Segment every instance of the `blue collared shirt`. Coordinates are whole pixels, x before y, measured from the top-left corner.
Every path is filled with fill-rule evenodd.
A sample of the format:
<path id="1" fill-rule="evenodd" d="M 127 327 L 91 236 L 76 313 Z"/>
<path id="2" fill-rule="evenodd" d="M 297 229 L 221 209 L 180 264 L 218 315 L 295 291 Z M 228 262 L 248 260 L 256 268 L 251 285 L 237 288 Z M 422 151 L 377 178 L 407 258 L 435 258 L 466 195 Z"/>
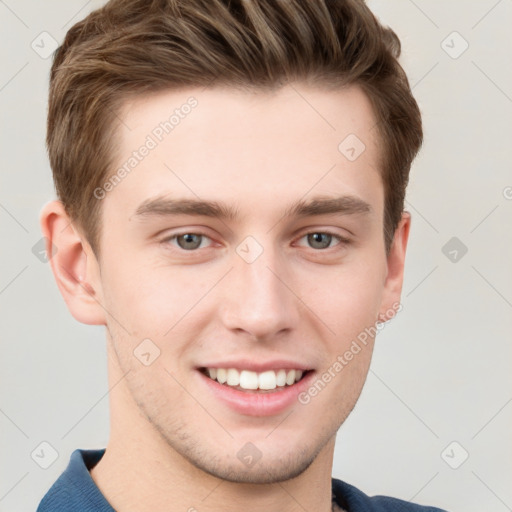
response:
<path id="1" fill-rule="evenodd" d="M 43 498 L 38 507 L 37 512 L 116 512 L 102 494 L 90 475 L 89 470 L 97 464 L 105 452 L 105 449 L 95 450 L 87 450 L 77 449 L 72 454 L 67 467 Z M 347 512 L 446 512 L 438 508 L 425 507 L 405 501 L 383 496 L 370 497 L 354 487 L 340 480 L 332 478 L 332 485 L 333 495 L 338 505 Z"/>

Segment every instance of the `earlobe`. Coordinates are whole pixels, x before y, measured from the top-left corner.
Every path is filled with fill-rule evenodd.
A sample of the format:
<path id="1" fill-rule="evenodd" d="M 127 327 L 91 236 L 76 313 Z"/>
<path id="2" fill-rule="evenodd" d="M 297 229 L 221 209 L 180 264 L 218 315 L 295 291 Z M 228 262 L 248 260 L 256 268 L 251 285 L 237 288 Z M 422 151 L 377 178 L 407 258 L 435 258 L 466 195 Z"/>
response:
<path id="1" fill-rule="evenodd" d="M 40 215 L 40 223 L 43 234 L 46 240 L 47 259 L 50 264 L 58 287 L 71 313 L 75 319 L 85 324 L 100 325 L 106 325 L 104 311 L 101 305 L 101 282 L 99 278 L 98 263 L 89 245 L 73 224 L 60 201 L 52 201 L 44 206 Z"/>
<path id="2" fill-rule="evenodd" d="M 403 282 L 405 258 L 411 222 L 411 213 L 403 211 L 401 220 L 396 228 L 391 248 L 387 258 L 387 274 L 384 289 L 384 294 L 382 303 L 378 318 L 378 322 L 385 322 L 393 318 L 401 308 L 400 301 Z"/>

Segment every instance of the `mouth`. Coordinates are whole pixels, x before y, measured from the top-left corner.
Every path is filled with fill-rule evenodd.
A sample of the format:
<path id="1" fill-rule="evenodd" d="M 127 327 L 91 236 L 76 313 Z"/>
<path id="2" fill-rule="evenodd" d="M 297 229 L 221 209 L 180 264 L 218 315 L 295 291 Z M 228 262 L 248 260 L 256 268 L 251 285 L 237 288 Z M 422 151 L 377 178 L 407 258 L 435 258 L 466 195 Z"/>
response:
<path id="1" fill-rule="evenodd" d="M 305 378 L 313 370 L 289 369 L 284 368 L 259 372 L 244 369 L 230 368 L 220 368 L 202 367 L 198 370 L 205 376 L 221 385 L 240 391 L 244 392 L 261 394 L 278 392 L 291 387 Z"/>
<path id="2" fill-rule="evenodd" d="M 298 361 L 287 359 L 262 360 L 258 361 L 251 358 L 243 358 L 236 361 L 219 361 L 196 367 L 195 372 L 198 377 L 199 395 L 204 397 L 210 405 L 217 404 L 222 408 L 244 416 L 261 417 L 281 414 L 300 403 L 298 398 L 312 383 L 315 378 L 317 371 Z"/>

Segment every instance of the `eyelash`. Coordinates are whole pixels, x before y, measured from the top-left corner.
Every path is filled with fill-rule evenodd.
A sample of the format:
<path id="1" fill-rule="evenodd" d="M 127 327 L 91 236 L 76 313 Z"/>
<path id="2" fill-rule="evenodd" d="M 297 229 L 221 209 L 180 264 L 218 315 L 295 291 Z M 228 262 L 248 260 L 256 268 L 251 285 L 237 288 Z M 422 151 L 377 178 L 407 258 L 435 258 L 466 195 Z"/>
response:
<path id="1" fill-rule="evenodd" d="M 333 249 L 337 247 L 343 247 L 348 245 L 352 242 L 348 239 L 338 234 L 328 230 L 314 230 L 305 233 L 298 239 L 300 240 L 312 234 L 324 234 L 329 235 L 338 240 L 338 244 L 332 247 L 328 247 L 323 249 L 319 249 L 309 248 L 316 252 L 326 252 L 330 249 Z M 165 244 L 169 243 L 174 240 L 181 236 L 188 234 L 197 235 L 212 240 L 209 236 L 204 233 L 200 232 L 186 231 L 175 234 L 162 240 L 161 243 Z M 191 253 L 198 252 L 200 248 L 188 250 L 176 246 L 172 246 L 176 249 L 181 252 L 187 253 L 185 252 Z"/>

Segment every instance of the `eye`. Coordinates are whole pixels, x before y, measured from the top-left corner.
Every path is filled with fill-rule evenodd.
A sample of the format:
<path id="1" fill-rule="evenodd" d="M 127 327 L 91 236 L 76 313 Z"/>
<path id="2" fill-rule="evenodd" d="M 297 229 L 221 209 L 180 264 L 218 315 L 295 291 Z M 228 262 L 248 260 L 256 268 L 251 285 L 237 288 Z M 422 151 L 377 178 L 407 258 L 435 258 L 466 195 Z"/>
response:
<path id="1" fill-rule="evenodd" d="M 308 244 L 312 244 L 310 246 L 315 249 L 322 250 L 332 248 L 331 243 L 334 240 L 338 240 L 339 243 L 336 245 L 346 245 L 350 242 L 348 239 L 334 233 L 326 231 L 315 231 L 313 232 L 309 232 L 302 236 L 300 240 L 306 238 Z"/>
<path id="2" fill-rule="evenodd" d="M 176 241 L 178 248 L 187 251 L 193 251 L 200 248 L 204 247 L 202 242 L 206 240 L 210 240 L 210 238 L 203 234 L 199 233 L 192 233 L 187 232 L 183 233 L 176 234 L 163 240 L 162 239 L 162 243 L 171 243 L 171 245 L 176 245 L 171 242 Z"/>

